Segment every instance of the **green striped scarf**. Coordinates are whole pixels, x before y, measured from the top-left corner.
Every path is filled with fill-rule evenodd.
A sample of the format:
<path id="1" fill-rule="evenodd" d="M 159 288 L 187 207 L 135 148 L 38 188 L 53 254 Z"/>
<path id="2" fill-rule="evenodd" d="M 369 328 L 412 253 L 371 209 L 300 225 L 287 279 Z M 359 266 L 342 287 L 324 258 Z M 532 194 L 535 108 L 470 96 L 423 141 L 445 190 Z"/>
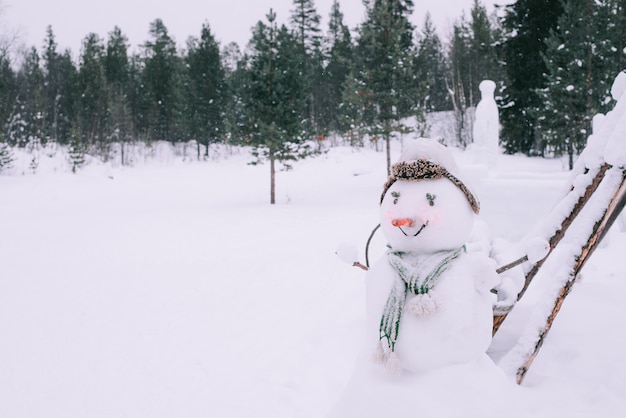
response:
<path id="1" fill-rule="evenodd" d="M 465 246 L 458 249 L 449 251 L 442 251 L 427 255 L 420 255 L 410 252 L 388 252 L 388 260 L 396 273 L 393 285 L 384 308 L 379 330 L 381 344 L 387 343 L 389 349 L 393 354 L 398 337 L 400 321 L 407 296 L 410 292 L 416 295 L 426 295 L 437 283 L 442 274 L 450 267 L 451 263 L 459 257 L 465 250 Z"/>

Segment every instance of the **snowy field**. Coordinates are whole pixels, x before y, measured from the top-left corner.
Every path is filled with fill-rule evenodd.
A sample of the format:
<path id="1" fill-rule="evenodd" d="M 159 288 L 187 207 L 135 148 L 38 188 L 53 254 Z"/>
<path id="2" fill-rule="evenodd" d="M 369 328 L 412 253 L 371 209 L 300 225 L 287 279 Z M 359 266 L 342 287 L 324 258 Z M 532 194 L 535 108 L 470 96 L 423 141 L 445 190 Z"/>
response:
<path id="1" fill-rule="evenodd" d="M 6 418 L 233 417 L 299 418 L 324 416 L 341 394 L 359 352 L 364 316 L 363 272 L 340 262 L 334 254 L 338 244 L 347 240 L 362 248 L 378 217 L 378 200 L 386 177 L 384 153 L 337 147 L 322 156 L 296 163 L 294 170 L 277 174 L 277 205 L 269 206 L 269 167 L 245 165 L 250 159 L 244 151 L 214 151 L 211 162 L 185 162 L 180 158 L 160 158 L 128 169 L 94 164 L 72 175 L 63 161 L 42 157 L 39 174 L 0 176 L 0 417 Z M 470 403 L 457 381 L 416 395 L 416 405 L 425 398 L 453 405 L 460 417 L 626 417 L 625 297 L 626 293 L 626 235 L 616 223 L 603 246 L 593 255 L 555 322 L 550 334 L 521 387 L 512 383 L 494 392 L 476 393 Z M 481 218 L 490 226 L 493 237 L 518 240 L 547 213 L 566 188 L 569 175 L 563 161 L 501 155 L 491 171 L 475 164 L 471 153 L 456 150 L 457 161 L 472 180 L 482 204 Z M 490 352 L 497 361 L 521 329 L 532 302 L 522 300 L 494 341 Z M 492 375 L 473 375 L 477 388 L 488 387 Z M 384 244 L 378 235 L 370 257 L 377 258 Z M 394 143 L 392 159 L 398 158 L 400 143 Z M 418 406 L 406 416 L 420 416 Z"/>

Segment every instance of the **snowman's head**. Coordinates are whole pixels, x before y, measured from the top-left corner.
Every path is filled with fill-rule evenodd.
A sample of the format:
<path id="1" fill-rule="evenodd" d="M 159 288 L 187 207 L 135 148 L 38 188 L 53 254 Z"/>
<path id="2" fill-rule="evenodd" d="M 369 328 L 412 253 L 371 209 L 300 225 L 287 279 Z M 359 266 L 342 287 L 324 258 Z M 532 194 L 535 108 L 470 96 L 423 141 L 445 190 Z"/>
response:
<path id="1" fill-rule="evenodd" d="M 396 251 L 429 253 L 444 250 L 456 249 L 468 241 L 479 206 L 478 202 L 466 186 L 441 163 L 450 161 L 449 151 L 438 150 L 446 154 L 443 159 L 438 155 L 427 154 L 428 159 L 417 156 L 415 160 L 402 161 L 394 165 L 381 197 L 380 221 L 382 230 L 391 248 Z M 432 144 L 426 142 L 428 150 L 432 151 Z M 411 149 L 414 157 L 416 149 Z"/>

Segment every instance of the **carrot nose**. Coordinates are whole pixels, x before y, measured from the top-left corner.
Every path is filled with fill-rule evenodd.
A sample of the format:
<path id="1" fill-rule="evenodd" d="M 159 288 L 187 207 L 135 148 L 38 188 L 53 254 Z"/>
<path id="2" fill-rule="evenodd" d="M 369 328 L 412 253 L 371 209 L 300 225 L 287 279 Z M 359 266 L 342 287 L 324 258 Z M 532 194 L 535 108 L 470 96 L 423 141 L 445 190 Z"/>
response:
<path id="1" fill-rule="evenodd" d="M 406 226 L 411 227 L 413 226 L 414 222 L 412 219 L 408 218 L 401 218 L 399 219 L 393 219 L 391 222 L 392 225 L 396 227 Z"/>

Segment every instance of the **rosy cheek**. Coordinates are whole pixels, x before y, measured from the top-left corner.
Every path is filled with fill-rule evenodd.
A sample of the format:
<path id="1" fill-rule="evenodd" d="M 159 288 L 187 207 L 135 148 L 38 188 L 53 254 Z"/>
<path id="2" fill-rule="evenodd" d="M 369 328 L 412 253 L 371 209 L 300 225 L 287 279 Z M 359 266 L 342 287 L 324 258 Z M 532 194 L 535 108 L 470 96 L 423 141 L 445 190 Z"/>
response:
<path id="1" fill-rule="evenodd" d="M 428 224 L 430 225 L 439 223 L 441 217 L 440 213 L 434 210 L 428 210 L 422 215 L 423 223 L 424 224 Z"/>

